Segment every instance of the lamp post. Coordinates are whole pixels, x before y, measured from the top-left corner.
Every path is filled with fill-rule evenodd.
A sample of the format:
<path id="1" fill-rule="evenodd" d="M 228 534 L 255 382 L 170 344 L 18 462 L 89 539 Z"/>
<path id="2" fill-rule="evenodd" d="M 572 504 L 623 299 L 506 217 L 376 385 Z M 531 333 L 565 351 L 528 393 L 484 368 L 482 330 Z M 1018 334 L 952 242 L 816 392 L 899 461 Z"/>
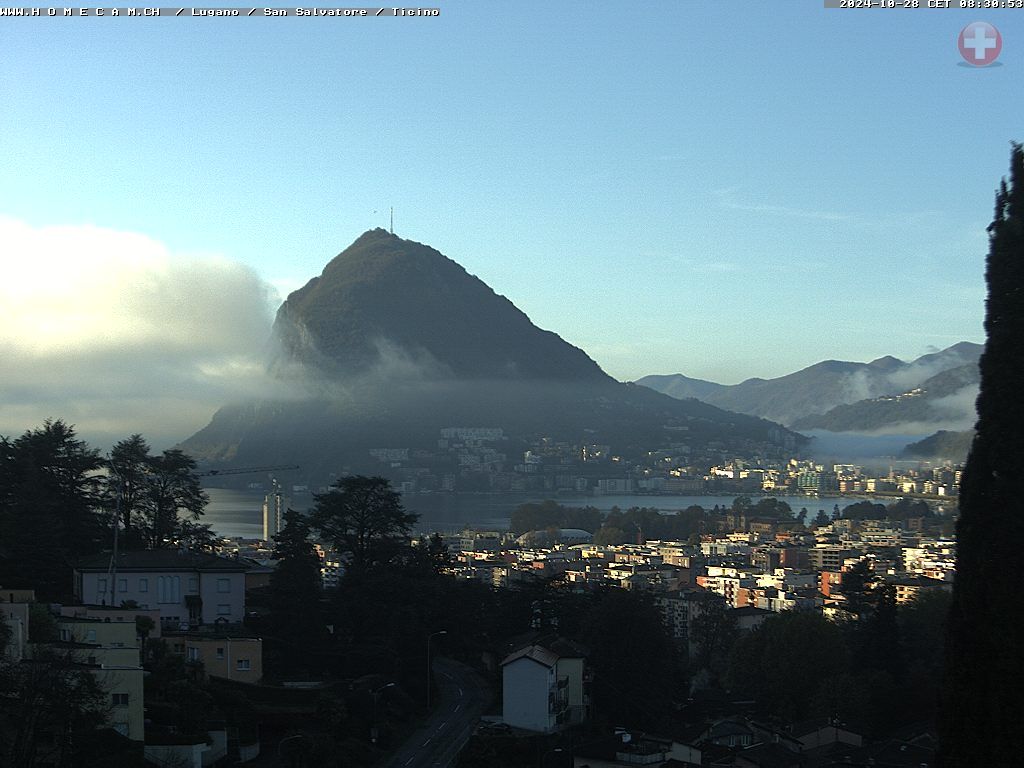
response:
<path id="1" fill-rule="evenodd" d="M 427 693 L 426 694 L 426 707 L 429 715 L 431 699 L 431 641 L 433 637 L 447 634 L 447 630 L 440 630 L 440 631 L 429 634 L 427 638 L 427 651 L 426 674 Z"/>

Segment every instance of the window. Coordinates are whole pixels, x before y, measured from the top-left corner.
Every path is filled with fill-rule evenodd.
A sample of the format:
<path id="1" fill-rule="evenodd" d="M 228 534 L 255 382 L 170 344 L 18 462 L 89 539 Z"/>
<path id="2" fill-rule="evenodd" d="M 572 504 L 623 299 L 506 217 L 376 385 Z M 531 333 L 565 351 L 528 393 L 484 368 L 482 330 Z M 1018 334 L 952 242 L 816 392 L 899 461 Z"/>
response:
<path id="1" fill-rule="evenodd" d="M 217 613 L 219 616 L 230 615 L 231 613 L 231 604 L 217 604 Z"/>
<path id="2" fill-rule="evenodd" d="M 112 706 L 120 708 L 125 708 L 129 706 L 129 693 L 112 693 Z"/>
<path id="3" fill-rule="evenodd" d="M 224 647 L 217 647 L 215 654 L 217 660 L 223 660 L 225 656 L 225 651 Z"/>
<path id="4" fill-rule="evenodd" d="M 162 576 L 158 578 L 158 603 L 181 603 L 181 576 Z"/>
<path id="5" fill-rule="evenodd" d="M 121 578 L 123 579 L 118 579 L 118 592 L 128 592 L 128 583 L 127 579 Z"/>
<path id="6" fill-rule="evenodd" d="M 190 577 L 188 580 L 188 593 L 196 593 L 198 590 L 198 578 L 194 577 Z"/>
<path id="7" fill-rule="evenodd" d="M 186 655 L 189 661 L 199 661 L 200 657 L 199 649 L 195 647 L 188 647 Z"/>
<path id="8" fill-rule="evenodd" d="M 86 642 L 90 643 L 94 643 L 96 640 L 96 630 L 92 629 L 91 630 L 87 630 L 86 635 Z"/>
<path id="9" fill-rule="evenodd" d="M 250 660 L 248 659 L 238 659 L 237 662 L 236 667 L 238 671 L 248 671 L 251 669 Z"/>
<path id="10" fill-rule="evenodd" d="M 72 638 L 70 629 L 60 629 L 58 634 L 60 642 L 70 642 Z"/>
<path id="11" fill-rule="evenodd" d="M 139 578 L 138 592 L 143 593 L 148 592 L 148 578 Z"/>
<path id="12" fill-rule="evenodd" d="M 101 599 L 107 592 L 107 581 L 104 577 L 103 579 L 97 579 L 97 591 Z"/>
<path id="13" fill-rule="evenodd" d="M 226 578 L 217 578 L 217 593 L 230 593 L 230 580 Z"/>

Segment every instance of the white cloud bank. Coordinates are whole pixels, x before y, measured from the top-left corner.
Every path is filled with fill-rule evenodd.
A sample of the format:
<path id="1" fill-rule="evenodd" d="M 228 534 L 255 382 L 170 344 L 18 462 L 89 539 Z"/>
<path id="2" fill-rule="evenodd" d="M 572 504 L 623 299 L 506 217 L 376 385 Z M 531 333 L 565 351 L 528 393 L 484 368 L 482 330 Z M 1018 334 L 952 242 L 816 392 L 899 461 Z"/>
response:
<path id="1" fill-rule="evenodd" d="M 52 416 L 76 425 L 79 435 L 101 448 L 134 432 L 142 432 L 155 447 L 167 447 L 205 425 L 216 408 L 234 399 L 274 395 L 274 385 L 264 374 L 263 361 L 278 293 L 247 266 L 218 256 L 174 254 L 165 245 L 145 235 L 90 226 L 33 227 L 15 219 L 0 217 L 0 253 L 4 269 L 0 287 L 0 435 L 17 436 Z"/>

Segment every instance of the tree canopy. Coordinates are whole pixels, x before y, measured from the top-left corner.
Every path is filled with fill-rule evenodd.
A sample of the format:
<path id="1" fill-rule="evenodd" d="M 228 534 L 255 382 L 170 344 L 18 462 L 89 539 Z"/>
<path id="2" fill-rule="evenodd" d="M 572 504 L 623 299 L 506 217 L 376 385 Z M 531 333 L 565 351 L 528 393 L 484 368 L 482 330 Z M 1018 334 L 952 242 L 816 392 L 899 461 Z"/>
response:
<path id="1" fill-rule="evenodd" d="M 318 494 L 310 518 L 311 525 L 321 536 L 330 541 L 339 552 L 348 553 L 350 557 L 349 569 L 359 571 L 386 564 L 397 555 L 418 519 L 418 515 L 406 512 L 399 493 L 393 490 L 387 479 L 380 477 L 351 476 L 339 479 L 326 494 Z"/>
<path id="2" fill-rule="evenodd" d="M 48 421 L 41 428 L 28 431 L 16 439 L 0 438 L 0 583 L 9 586 L 26 586 L 34 588 L 42 599 L 60 599 L 71 591 L 71 569 L 79 558 L 99 551 L 106 541 L 107 519 L 101 504 L 101 470 L 103 461 L 98 452 L 77 438 L 74 428 L 59 420 Z"/>
<path id="3" fill-rule="evenodd" d="M 208 527 L 196 522 L 208 500 L 199 483 L 195 462 L 181 451 L 171 450 L 150 457 L 148 443 L 138 434 L 116 444 L 107 460 L 78 436 L 73 426 L 59 420 L 47 420 L 40 428 L 29 430 L 16 439 L 0 437 L 0 584 L 33 588 L 42 600 L 60 600 L 68 597 L 72 586 L 71 571 L 78 560 L 111 547 L 115 516 L 123 536 L 121 547 L 208 546 L 213 537 Z"/>

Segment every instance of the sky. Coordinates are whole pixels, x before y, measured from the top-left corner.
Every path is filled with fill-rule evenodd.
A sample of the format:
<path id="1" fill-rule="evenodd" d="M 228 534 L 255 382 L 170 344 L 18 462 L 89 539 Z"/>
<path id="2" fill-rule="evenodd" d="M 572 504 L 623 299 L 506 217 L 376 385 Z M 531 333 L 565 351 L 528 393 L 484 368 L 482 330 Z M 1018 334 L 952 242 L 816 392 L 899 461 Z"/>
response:
<path id="1" fill-rule="evenodd" d="M 994 190 L 1008 167 L 1011 140 L 1024 140 L 1024 11 L 824 9 L 822 0 L 628 3 L 445 0 L 437 18 L 0 18 L 0 434 L 19 434 L 50 417 L 65 419 L 99 442 L 142 431 L 158 446 L 186 438 L 228 400 L 274 393 L 259 364 L 276 306 L 365 230 L 387 224 L 393 206 L 396 234 L 439 249 L 622 380 L 675 371 L 724 383 L 785 374 L 824 359 L 867 360 L 890 354 L 907 360 L 963 340 L 983 342 L 984 263 Z M 968 67 L 957 50 L 957 33 L 972 21 L 988 21 L 1003 35 L 996 66 Z"/>

